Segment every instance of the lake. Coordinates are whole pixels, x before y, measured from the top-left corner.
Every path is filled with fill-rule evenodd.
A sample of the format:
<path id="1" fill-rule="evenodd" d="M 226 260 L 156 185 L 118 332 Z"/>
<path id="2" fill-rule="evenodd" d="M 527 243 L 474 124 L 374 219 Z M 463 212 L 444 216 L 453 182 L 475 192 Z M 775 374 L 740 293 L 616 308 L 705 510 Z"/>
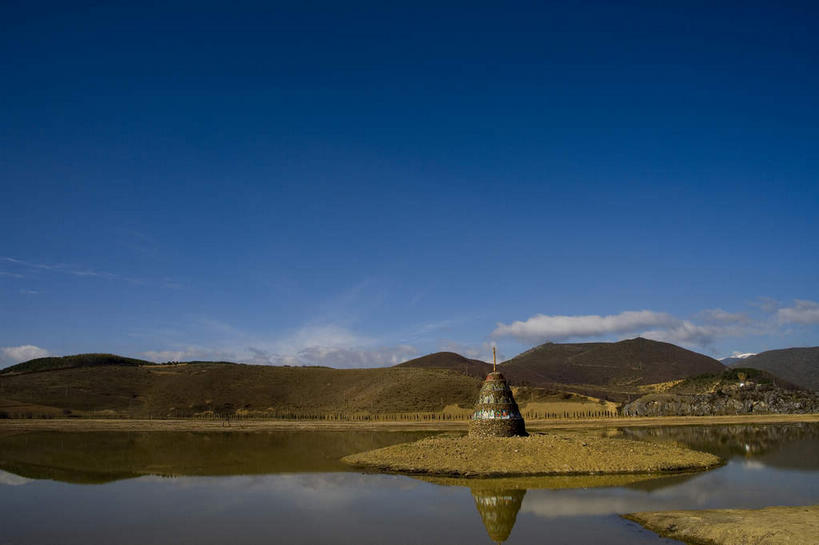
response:
<path id="1" fill-rule="evenodd" d="M 629 476 L 620 477 L 435 481 L 396 475 L 360 474 L 337 461 L 347 454 L 420 438 L 434 432 L 265 432 L 261 433 L 115 432 L 7 434 L 0 436 L 0 545 L 37 544 L 226 544 L 456 544 L 460 543 L 639 544 L 672 543 L 618 516 L 624 513 L 648 510 L 727 508 L 755 508 L 773 505 L 819 504 L 819 424 L 787 424 L 684 427 L 625 428 L 620 431 L 628 437 L 651 441 L 674 441 L 724 457 L 726 465 L 708 472 L 651 479 Z"/>

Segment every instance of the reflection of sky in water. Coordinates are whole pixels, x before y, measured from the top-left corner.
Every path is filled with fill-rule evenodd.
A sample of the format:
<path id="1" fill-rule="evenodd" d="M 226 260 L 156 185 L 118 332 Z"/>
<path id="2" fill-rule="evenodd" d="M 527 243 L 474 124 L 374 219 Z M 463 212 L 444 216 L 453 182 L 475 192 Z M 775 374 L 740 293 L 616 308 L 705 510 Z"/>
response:
<path id="1" fill-rule="evenodd" d="M 765 468 L 756 462 L 730 462 L 724 467 L 698 475 L 677 485 L 652 491 L 626 488 L 608 488 L 552 491 L 544 490 L 529 490 L 521 511 L 545 517 L 618 514 L 638 511 L 690 509 L 733 508 L 757 508 L 773 505 L 802 505 L 816 503 L 819 499 L 819 475 L 815 472 L 790 471 Z"/>
<path id="2" fill-rule="evenodd" d="M 317 543 L 340 544 L 489 543 L 487 532 L 470 488 L 441 486 L 401 476 L 348 473 L 300 473 L 220 477 L 144 477 L 98 485 L 79 485 L 23 478 L 8 472 L 0 472 L 0 545 L 33 544 L 205 544 Z M 617 516 L 622 513 L 645 510 L 761 507 L 771 505 L 795 505 L 819 503 L 819 471 L 768 466 L 765 456 L 757 458 L 734 457 L 726 466 L 701 474 L 625 487 L 527 491 L 507 543 L 599 543 L 614 544 L 671 543 Z M 782 447 L 803 456 L 805 450 L 796 441 Z M 494 506 L 491 493 L 477 496 L 481 505 Z M 484 516 L 502 519 L 510 513 L 487 511 Z M 498 496 L 509 495 L 499 489 Z"/>

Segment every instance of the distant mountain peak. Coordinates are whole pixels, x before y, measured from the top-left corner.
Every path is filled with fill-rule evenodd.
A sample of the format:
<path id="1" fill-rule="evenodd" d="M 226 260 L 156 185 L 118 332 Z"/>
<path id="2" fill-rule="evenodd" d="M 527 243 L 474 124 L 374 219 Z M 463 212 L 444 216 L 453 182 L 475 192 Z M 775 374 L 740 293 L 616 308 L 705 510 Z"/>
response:
<path id="1" fill-rule="evenodd" d="M 729 367 L 744 363 L 744 361 L 748 359 L 757 355 L 756 353 L 742 353 L 738 351 L 734 351 L 732 355 L 719 358 L 720 362 Z"/>
<path id="2" fill-rule="evenodd" d="M 719 359 L 722 361 L 728 359 L 745 359 L 749 357 L 757 355 L 756 353 L 743 353 L 736 351 L 735 351 L 729 356 L 727 356 Z"/>

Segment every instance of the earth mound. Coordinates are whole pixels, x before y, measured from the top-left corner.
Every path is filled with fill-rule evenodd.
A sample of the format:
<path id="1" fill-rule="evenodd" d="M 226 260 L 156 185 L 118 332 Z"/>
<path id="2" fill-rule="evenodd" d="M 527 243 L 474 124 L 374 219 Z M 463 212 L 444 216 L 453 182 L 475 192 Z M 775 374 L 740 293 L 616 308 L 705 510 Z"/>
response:
<path id="1" fill-rule="evenodd" d="M 556 434 L 536 434 L 525 437 L 494 438 L 456 437 L 434 437 L 347 456 L 341 460 L 351 465 L 376 471 L 441 476 L 474 477 L 498 477 L 676 472 L 706 469 L 720 465 L 721 459 L 713 455 L 669 444 L 651 443 L 615 437 L 602 437 L 593 433 L 565 432 Z"/>

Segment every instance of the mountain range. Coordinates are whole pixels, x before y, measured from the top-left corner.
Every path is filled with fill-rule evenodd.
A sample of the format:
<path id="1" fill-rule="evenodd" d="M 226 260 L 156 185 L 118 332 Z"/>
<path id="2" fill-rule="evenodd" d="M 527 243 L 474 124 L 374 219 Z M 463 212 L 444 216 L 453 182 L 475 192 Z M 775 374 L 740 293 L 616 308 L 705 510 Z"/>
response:
<path id="1" fill-rule="evenodd" d="M 143 415 L 188 416 L 221 409 L 240 410 L 256 415 L 365 414 L 376 414 L 444 411 L 447 407 L 463 410 L 470 407 L 491 364 L 449 352 L 440 352 L 420 357 L 389 368 L 349 369 L 253 365 L 224 362 L 172 362 L 161 364 L 109 354 L 88 354 L 34 359 L 0 371 L 0 415 L 33 414 L 86 414 L 90 411 L 106 411 L 112 415 Z M 638 338 L 618 342 L 542 344 L 497 365 L 515 387 L 526 390 L 527 401 L 534 402 L 577 395 L 622 402 L 692 377 L 715 376 L 724 373 L 727 367 L 713 358 L 664 342 Z M 743 367 L 758 368 L 800 386 L 817 389 L 816 373 L 819 348 L 771 351 L 741 359 Z"/>
<path id="2" fill-rule="evenodd" d="M 581 343 L 547 343 L 524 352 L 498 365 L 498 369 L 514 384 L 571 391 L 620 401 L 636 392 L 639 386 L 666 382 L 706 374 L 722 373 L 726 367 L 715 359 L 671 344 L 637 337 L 617 342 Z M 491 364 L 476 360 L 471 360 L 450 352 L 440 352 L 405 362 L 399 366 L 423 368 L 444 368 L 479 377 L 485 376 L 492 368 Z"/>

